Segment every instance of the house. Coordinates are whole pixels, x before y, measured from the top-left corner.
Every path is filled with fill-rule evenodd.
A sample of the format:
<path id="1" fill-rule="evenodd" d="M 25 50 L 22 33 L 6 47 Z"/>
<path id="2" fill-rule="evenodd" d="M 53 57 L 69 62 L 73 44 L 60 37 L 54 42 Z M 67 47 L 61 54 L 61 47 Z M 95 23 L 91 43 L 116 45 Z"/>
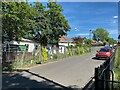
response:
<path id="1" fill-rule="evenodd" d="M 86 38 L 76 37 L 72 39 L 75 41 L 73 42 L 77 43 L 86 44 L 83 42 L 87 39 Z"/>
<path id="2" fill-rule="evenodd" d="M 9 41 L 11 42 L 5 41 L 4 43 L 4 47 L 8 46 L 7 45 L 11 48 L 15 50 L 16 48 L 17 50 L 18 51 L 24 51 L 25 49 L 29 52 L 33 52 L 33 50 L 37 47 L 38 47 L 39 44 L 34 42 L 34 41 L 27 39 L 22 38 L 22 40 L 18 42 L 16 41 Z M 6 51 L 6 50 L 5 49 L 5 51 Z"/>
<path id="3" fill-rule="evenodd" d="M 62 36 L 60 39 L 59 44 L 58 42 L 59 47 L 59 51 L 60 53 L 64 53 L 67 47 L 70 46 L 75 46 L 76 45 L 74 40 L 72 38 L 64 37 Z"/>

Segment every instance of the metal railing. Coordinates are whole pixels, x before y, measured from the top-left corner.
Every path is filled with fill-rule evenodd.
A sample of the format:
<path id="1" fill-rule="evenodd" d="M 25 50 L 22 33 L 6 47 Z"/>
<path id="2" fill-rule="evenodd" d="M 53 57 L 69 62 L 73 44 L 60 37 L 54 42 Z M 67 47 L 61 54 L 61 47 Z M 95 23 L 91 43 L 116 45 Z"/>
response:
<path id="1" fill-rule="evenodd" d="M 95 68 L 95 78 L 94 76 L 95 80 L 94 84 L 95 86 L 95 90 L 114 90 L 114 85 L 112 84 L 116 83 L 120 83 L 120 82 L 114 80 L 114 74 L 112 70 L 114 66 L 114 62 L 116 50 L 115 48 L 115 51 L 112 56 L 101 65 L 99 67 Z"/>

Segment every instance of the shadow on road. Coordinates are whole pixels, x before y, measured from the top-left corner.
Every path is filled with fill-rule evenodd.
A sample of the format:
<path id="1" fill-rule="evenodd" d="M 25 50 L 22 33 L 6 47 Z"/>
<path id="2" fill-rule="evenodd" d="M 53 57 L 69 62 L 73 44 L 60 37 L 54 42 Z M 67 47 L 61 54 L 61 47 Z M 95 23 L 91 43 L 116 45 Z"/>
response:
<path id="1" fill-rule="evenodd" d="M 99 59 L 95 57 L 92 57 L 93 61 L 94 60 L 100 61 L 98 60 L 102 61 L 100 60 L 104 61 L 107 59 L 102 58 L 104 59 Z"/>
<path id="2" fill-rule="evenodd" d="M 27 70 L 24 70 L 20 71 L 22 70 L 18 70 L 16 71 L 20 73 L 8 73 L 10 74 L 6 73 L 3 73 L 2 84 L 2 90 L 42 90 L 40 89 L 45 90 L 51 89 L 54 90 L 58 89 L 65 90 L 73 90 L 72 88 L 68 87 L 66 87 L 51 80 L 47 79 L 47 78 L 31 72 Z M 32 75 L 32 76 L 36 76 L 42 79 L 43 79 L 43 80 L 39 82 L 35 80 L 30 79 L 29 77 L 24 76 L 19 72 L 23 72 L 24 71 Z"/>

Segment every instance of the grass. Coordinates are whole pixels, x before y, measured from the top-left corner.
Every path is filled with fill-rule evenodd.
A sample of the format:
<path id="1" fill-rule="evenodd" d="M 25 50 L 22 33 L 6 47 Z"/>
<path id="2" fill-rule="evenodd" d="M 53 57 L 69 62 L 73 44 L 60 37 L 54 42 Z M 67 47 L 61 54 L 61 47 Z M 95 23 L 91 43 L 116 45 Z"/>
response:
<path id="1" fill-rule="evenodd" d="M 120 46 L 118 46 L 115 57 L 114 64 L 114 70 L 113 68 L 114 72 L 114 79 L 118 81 L 120 81 Z M 120 90 L 120 83 L 115 83 L 114 86 L 115 88 L 119 88 Z"/>

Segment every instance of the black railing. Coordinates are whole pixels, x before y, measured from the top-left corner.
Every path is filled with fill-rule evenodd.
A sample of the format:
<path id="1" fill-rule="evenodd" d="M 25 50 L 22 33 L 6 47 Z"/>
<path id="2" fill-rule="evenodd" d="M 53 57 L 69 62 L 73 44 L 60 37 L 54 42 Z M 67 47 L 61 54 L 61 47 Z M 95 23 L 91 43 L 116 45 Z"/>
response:
<path id="1" fill-rule="evenodd" d="M 112 70 L 114 66 L 114 61 L 116 50 L 115 48 L 115 51 L 112 56 L 101 65 L 99 67 L 95 68 L 95 78 L 94 76 L 95 80 L 94 85 L 95 86 L 95 90 L 114 90 L 114 85 L 112 84 L 116 83 L 120 83 L 120 82 L 116 81 L 114 81 L 114 74 Z"/>

